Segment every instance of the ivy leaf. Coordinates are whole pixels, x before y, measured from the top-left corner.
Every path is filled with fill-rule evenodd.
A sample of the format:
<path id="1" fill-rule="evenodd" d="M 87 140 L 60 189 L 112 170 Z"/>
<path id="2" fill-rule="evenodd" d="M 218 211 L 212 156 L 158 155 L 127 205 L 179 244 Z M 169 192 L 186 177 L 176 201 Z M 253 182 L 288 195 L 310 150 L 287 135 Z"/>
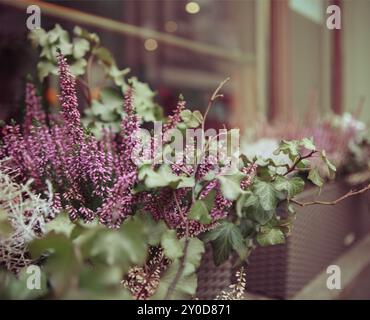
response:
<path id="1" fill-rule="evenodd" d="M 262 227 L 260 233 L 258 233 L 256 240 L 262 246 L 266 246 L 280 244 L 285 242 L 285 238 L 283 233 L 280 229 L 276 228 Z"/>
<path id="2" fill-rule="evenodd" d="M 281 191 L 286 191 L 289 199 L 300 193 L 304 190 L 304 184 L 305 186 L 304 180 L 298 177 L 290 178 L 290 179 L 285 177 L 279 176 L 278 176 L 274 182 L 274 186 L 276 190 Z"/>
<path id="3" fill-rule="evenodd" d="M 92 262 L 101 263 L 110 266 L 116 265 L 120 266 L 125 273 L 131 265 L 141 265 L 145 263 L 147 252 L 147 236 L 144 232 L 145 228 L 143 219 L 134 215 L 124 221 L 120 229 L 116 230 L 108 230 L 104 228 L 98 229 L 96 234 L 88 241 L 83 245 L 81 250 L 84 252 L 84 256 L 89 258 Z"/>
<path id="4" fill-rule="evenodd" d="M 224 221 L 219 226 L 205 234 L 204 239 L 206 241 L 211 241 L 213 252 L 214 261 L 216 265 L 220 265 L 228 259 L 231 252 L 233 250 L 237 251 L 240 257 L 245 257 L 247 249 L 242 235 L 240 229 L 233 223 Z"/>
<path id="5" fill-rule="evenodd" d="M 90 44 L 86 39 L 80 38 L 74 38 L 73 43 L 73 55 L 75 59 L 79 59 L 83 57 L 89 50 L 90 48 Z"/>
<path id="6" fill-rule="evenodd" d="M 216 193 L 214 189 L 212 191 L 208 193 L 206 197 L 202 200 L 198 200 L 192 205 L 190 210 L 189 213 L 189 218 L 198 221 L 203 224 L 208 224 L 212 222 L 212 218 L 209 213 L 213 206 L 214 201 Z"/>
<path id="7" fill-rule="evenodd" d="M 190 110 L 186 109 L 187 110 L 183 110 L 180 115 L 187 128 L 196 128 L 201 124 L 203 120 L 203 116 L 202 115 L 199 111 L 191 112 Z"/>
<path id="8" fill-rule="evenodd" d="M 251 207 L 255 207 L 259 205 L 259 201 L 257 196 L 255 195 L 250 191 L 247 191 L 241 195 L 237 200 L 236 205 L 236 211 L 238 216 L 241 217 L 243 216 L 243 209 L 246 208 Z"/>
<path id="9" fill-rule="evenodd" d="M 70 66 L 71 73 L 75 75 L 76 76 L 84 75 L 87 64 L 87 63 L 85 59 L 79 59 Z"/>
<path id="10" fill-rule="evenodd" d="M 310 138 L 303 138 L 301 141 L 301 147 L 302 145 L 305 149 L 309 150 L 314 151 L 316 150 L 316 147 L 313 142 L 313 138 L 312 137 Z"/>
<path id="11" fill-rule="evenodd" d="M 171 167 L 166 164 L 161 165 L 157 171 L 153 170 L 150 164 L 144 165 L 139 169 L 139 176 L 138 176 L 140 180 L 144 181 L 147 188 L 155 188 L 168 186 L 174 189 L 178 188 L 189 187 L 193 187 L 195 184 L 195 180 L 191 177 L 184 177 L 175 175 L 172 171 Z"/>
<path id="12" fill-rule="evenodd" d="M 323 186 L 323 182 L 324 182 L 320 175 L 318 169 L 316 168 L 314 168 L 309 171 L 308 179 L 313 183 L 319 187 L 321 188 Z"/>
<path id="13" fill-rule="evenodd" d="M 300 140 L 300 145 L 306 149 L 309 150 L 313 151 L 317 149 L 316 148 L 313 142 L 313 137 L 308 138 L 306 137 Z"/>
<path id="14" fill-rule="evenodd" d="M 43 47 L 47 45 L 48 34 L 47 33 L 44 29 L 40 28 L 38 29 L 34 29 L 30 31 L 28 35 L 28 39 L 30 40 L 32 45 L 35 47 L 39 46 Z"/>
<path id="15" fill-rule="evenodd" d="M 62 234 L 69 238 L 72 234 L 73 230 L 76 226 L 76 224 L 72 223 L 68 216 L 64 213 L 60 213 L 56 218 L 49 222 L 45 225 L 45 233 L 48 234 L 48 233 L 53 231 L 57 234 Z"/>
<path id="16" fill-rule="evenodd" d="M 99 36 L 95 33 L 91 33 L 84 29 L 78 26 L 75 26 L 73 31 L 75 35 L 85 39 L 96 44 L 99 44 L 100 40 Z"/>
<path id="17" fill-rule="evenodd" d="M 271 210 L 276 208 L 278 200 L 277 198 L 276 191 L 272 183 L 264 182 L 266 181 L 256 180 L 253 186 L 253 190 L 259 199 L 262 207 L 265 211 Z"/>
<path id="18" fill-rule="evenodd" d="M 115 64 L 112 64 L 108 71 L 108 76 L 113 80 L 114 84 L 121 88 L 122 88 L 123 93 L 128 87 L 124 77 L 130 71 L 129 69 L 119 70 Z"/>
<path id="19" fill-rule="evenodd" d="M 281 152 L 285 153 L 283 154 L 287 154 L 291 157 L 295 157 L 298 156 L 299 152 L 299 141 L 293 140 L 289 141 L 285 140 L 282 140 L 280 144 L 278 149 L 273 153 L 276 155 L 277 155 Z"/>
<path id="20" fill-rule="evenodd" d="M 71 286 L 73 281 L 75 281 L 77 276 L 78 260 L 71 240 L 62 234 L 57 234 L 54 232 L 49 232 L 47 235 L 40 239 L 36 239 L 29 244 L 29 250 L 31 257 L 35 259 L 46 253 L 48 254 L 47 260 L 43 267 L 49 279 L 50 284 L 56 294 L 60 296 L 66 292 Z"/>
<path id="21" fill-rule="evenodd" d="M 176 232 L 175 230 L 168 230 L 162 235 L 161 242 L 161 246 L 163 247 L 165 255 L 172 260 L 179 258 L 183 256 L 184 247 L 184 243 L 180 241 L 177 237 Z"/>
<path id="22" fill-rule="evenodd" d="M 219 176 L 216 178 L 220 181 L 221 185 L 221 190 L 224 197 L 230 200 L 236 200 L 244 191 L 240 186 L 241 181 L 245 176 L 246 175 L 239 171 L 236 171 L 238 172 L 232 175 Z"/>
<path id="23" fill-rule="evenodd" d="M 336 172 L 336 168 L 335 166 L 327 157 L 325 150 L 324 149 L 321 153 L 321 157 L 325 164 L 329 173 L 329 176 L 332 180 L 335 176 Z"/>
<path id="24" fill-rule="evenodd" d="M 52 52 L 54 61 L 56 61 L 57 54 L 57 50 L 55 49 L 59 48 L 61 52 L 64 56 L 68 56 L 72 54 L 73 50 L 73 45 L 68 41 L 62 40 L 55 46 L 53 46 Z"/>
<path id="25" fill-rule="evenodd" d="M 47 61 L 40 61 L 37 65 L 38 75 L 41 82 L 45 79 L 44 78 L 51 74 L 57 75 L 58 71 L 57 67 L 52 63 Z"/>
<path id="26" fill-rule="evenodd" d="M 104 47 L 98 47 L 93 50 L 93 54 L 102 62 L 107 66 L 111 66 L 115 64 L 114 58 L 108 49 Z M 116 68 L 118 71 L 117 67 Z M 112 71 L 114 71 L 113 69 Z"/>
<path id="27" fill-rule="evenodd" d="M 252 208 L 251 211 L 252 214 L 254 219 L 261 225 L 264 225 L 271 220 L 275 212 L 275 209 L 267 210 L 265 210 L 259 203 L 257 206 Z"/>
<path id="28" fill-rule="evenodd" d="M 93 100 L 91 110 L 95 116 L 98 116 L 102 120 L 108 122 L 116 121 L 121 120 L 119 114 L 122 108 L 122 98 L 121 94 L 112 88 L 105 88 L 101 90 L 99 100 Z"/>
<path id="29" fill-rule="evenodd" d="M 188 243 L 187 254 L 183 261 L 181 263 L 179 259 L 175 259 L 164 273 L 157 289 L 154 295 L 149 299 L 154 300 L 162 300 L 165 298 L 168 291 L 174 280 L 177 278 L 177 284 L 174 289 L 170 298 L 171 299 L 188 299 L 195 296 L 197 287 L 197 280 L 196 271 L 200 264 L 202 256 L 204 252 L 204 245 L 202 241 L 196 238 L 190 238 Z M 183 272 L 179 275 L 178 271 L 181 265 L 183 265 Z M 180 240 L 184 245 L 185 238 Z"/>
<path id="30" fill-rule="evenodd" d="M 58 40 L 61 41 L 69 42 L 69 36 L 67 31 L 62 28 L 59 24 L 56 24 L 54 28 L 47 33 L 48 35 L 48 42 L 51 44 L 57 42 Z"/>

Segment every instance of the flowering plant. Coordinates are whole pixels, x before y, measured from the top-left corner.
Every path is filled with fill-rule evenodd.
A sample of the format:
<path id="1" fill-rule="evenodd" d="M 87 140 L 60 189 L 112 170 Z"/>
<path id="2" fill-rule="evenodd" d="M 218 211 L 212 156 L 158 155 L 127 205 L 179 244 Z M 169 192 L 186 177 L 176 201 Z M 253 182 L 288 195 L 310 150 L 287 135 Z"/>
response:
<path id="1" fill-rule="evenodd" d="M 285 155 L 287 161 L 276 163 L 274 159 L 250 158 L 238 152 L 238 143 L 235 149 L 235 131 L 226 129 L 212 134 L 205 129 L 207 115 L 215 100 L 222 98 L 221 90 L 226 80 L 213 93 L 204 114 L 186 109 L 186 103 L 181 99 L 165 123 L 148 132 L 143 129 L 134 104 L 135 90 L 132 86 L 127 88 L 123 104 L 124 113 L 119 132 L 106 128 L 96 137 L 83 127 L 78 106 L 75 78 L 64 55 L 59 51 L 57 55 L 61 113 L 51 116 L 44 112 L 33 85 L 28 83 L 26 90 L 26 115 L 22 125 L 15 124 L 4 126 L 0 156 L 11 173 L 5 185 L 26 185 L 29 191 L 25 196 L 28 201 L 44 200 L 49 209 L 42 211 L 42 223 L 34 224 L 26 221 L 22 228 L 31 228 L 38 235 L 21 245 L 27 259 L 10 269 L 18 275 L 18 280 L 8 274 L 0 275 L 9 279 L 2 291 L 8 296 L 24 277 L 23 266 L 32 263 L 40 266 L 45 280 L 40 296 L 56 298 L 103 298 L 170 299 L 195 297 L 197 284 L 196 272 L 205 249 L 204 243 L 211 242 L 216 265 L 222 264 L 235 253 L 243 263 L 256 245 L 266 246 L 283 243 L 290 231 L 295 214 L 295 205 L 331 204 L 318 201 L 303 204 L 295 198 L 304 190 L 305 180 L 299 176 L 300 172 L 309 172 L 310 181 L 321 187 L 324 182 L 311 158 L 320 159 L 332 176 L 336 170 L 323 151 L 317 150 L 312 139 L 282 141 L 275 153 Z M 0 204 L 5 203 L 3 210 L 8 220 L 13 221 L 12 199 L 1 199 Z M 17 214 L 23 220 L 33 214 L 39 204 L 35 202 L 32 206 L 22 208 Z M 242 285 L 236 287 L 235 296 L 241 297 L 245 285 L 242 271 L 238 276 Z M 8 268 L 8 257 L 2 254 L 0 264 Z M 346 196 L 366 191 L 369 187 Z M 222 292 L 219 297 L 228 296 Z"/>

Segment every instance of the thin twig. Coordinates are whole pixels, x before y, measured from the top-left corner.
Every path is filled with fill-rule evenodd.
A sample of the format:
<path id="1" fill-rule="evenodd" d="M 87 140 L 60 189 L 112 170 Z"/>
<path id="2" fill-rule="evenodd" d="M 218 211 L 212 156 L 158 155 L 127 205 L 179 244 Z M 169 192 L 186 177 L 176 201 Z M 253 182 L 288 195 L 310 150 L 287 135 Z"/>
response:
<path id="1" fill-rule="evenodd" d="M 212 105 L 218 98 L 222 98 L 223 96 L 224 95 L 220 94 L 219 93 L 222 88 L 230 79 L 230 77 L 229 77 L 222 81 L 213 93 L 208 103 L 208 105 L 204 114 L 202 124 L 202 129 L 204 133 L 204 128 L 206 120 L 207 117 L 209 112 Z"/>
<path id="2" fill-rule="evenodd" d="M 304 156 L 303 157 L 300 153 L 292 165 L 283 175 L 285 176 L 292 172 L 292 171 L 296 170 L 297 165 L 303 160 L 304 160 L 311 157 L 313 154 L 317 152 L 318 151 L 312 150 L 311 152 Z"/>
<path id="3" fill-rule="evenodd" d="M 180 205 L 175 191 L 173 191 L 173 195 L 180 215 L 185 222 L 186 220 L 186 230 L 185 237 L 184 252 L 183 256 L 180 259 L 180 264 L 175 276 L 173 280 L 168 288 L 165 298 L 165 300 L 170 300 L 171 296 L 177 285 L 183 273 L 185 267 L 185 263 L 187 258 L 189 242 L 189 234 L 188 221 L 183 212 Z"/>
<path id="4" fill-rule="evenodd" d="M 291 202 L 302 207 L 308 206 L 311 205 L 335 205 L 344 200 L 352 196 L 358 195 L 370 190 L 370 184 L 367 185 L 367 186 L 359 190 L 355 191 L 352 190 L 347 193 L 339 198 L 335 200 L 331 201 L 320 201 L 318 200 L 306 202 L 301 202 L 297 200 L 293 199 L 290 199 Z"/>

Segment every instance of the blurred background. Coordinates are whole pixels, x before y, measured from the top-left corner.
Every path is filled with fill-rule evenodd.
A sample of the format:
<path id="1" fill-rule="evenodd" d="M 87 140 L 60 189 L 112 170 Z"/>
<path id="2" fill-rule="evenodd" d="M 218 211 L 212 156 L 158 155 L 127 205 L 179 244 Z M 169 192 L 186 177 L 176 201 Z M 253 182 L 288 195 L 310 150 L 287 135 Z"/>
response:
<path id="1" fill-rule="evenodd" d="M 120 70 L 129 66 L 132 75 L 149 84 L 156 93 L 156 100 L 168 113 L 176 105 L 179 94 L 183 94 L 190 108 L 204 110 L 210 96 L 219 83 L 227 77 L 232 78 L 223 89 L 225 97 L 214 105 L 208 118 L 208 127 L 239 127 L 245 136 L 251 128 L 256 140 L 266 137 L 281 138 L 297 138 L 301 136 L 314 136 L 316 141 L 345 173 L 365 173 L 365 177 L 358 179 L 343 179 L 322 192 L 322 198 L 336 199 L 352 187 L 357 187 L 370 179 L 370 139 L 364 138 L 370 117 L 370 0 L 142 0 L 58 1 L 0 0 L 0 120 L 20 119 L 27 73 L 35 76 L 38 54 L 27 39 L 26 8 L 35 3 L 41 8 L 41 27 L 49 31 L 57 23 L 70 32 L 77 25 L 99 34 L 102 44 L 112 52 Z M 275 298 L 291 298 L 322 272 L 321 277 L 326 277 L 325 268 L 362 239 L 367 240 L 344 258 L 348 272 L 346 276 L 357 280 L 347 298 L 370 298 L 370 261 L 368 252 L 370 239 L 369 197 L 364 195 L 333 209 L 307 210 L 299 216 L 295 229 L 288 243 L 259 251 L 252 257 L 247 280 L 248 289 L 252 292 Z M 327 7 L 334 4 L 340 8 L 341 29 L 330 30 L 327 26 Z M 57 91 L 50 91 L 51 82 L 44 84 L 47 102 L 55 104 Z M 315 290 L 331 295 L 327 290 L 313 285 L 313 289 L 299 297 L 318 297 Z M 213 280 L 207 281 L 207 271 L 199 280 L 201 284 L 212 284 Z M 261 149 L 271 151 L 276 145 L 263 143 Z M 306 195 L 309 200 L 317 195 L 311 192 Z M 356 277 L 361 270 L 365 270 L 361 278 Z M 246 150 L 253 150 L 250 144 Z"/>
<path id="2" fill-rule="evenodd" d="M 370 0 L 338 0 L 334 1 L 316 0 L 173 0 L 59 1 L 36 1 L 14 0 L 0 2 L 0 105 L 0 118 L 5 120 L 15 116 L 23 88 L 25 74 L 33 71 L 37 57 L 26 39 L 26 6 L 35 3 L 41 7 L 41 26 L 48 31 L 58 22 L 67 30 L 71 30 L 77 24 L 99 34 L 103 44 L 112 51 L 120 67 L 131 67 L 132 74 L 149 83 L 156 92 L 158 102 L 167 109 L 173 108 L 179 93 L 183 94 L 193 108 L 203 109 L 209 95 L 224 78 L 231 76 L 230 84 L 225 88 L 226 98 L 215 106 L 210 117 L 211 125 L 216 126 L 226 123 L 244 129 L 261 117 L 271 122 L 278 119 L 289 120 L 301 117 L 314 108 L 319 115 L 331 110 L 337 113 L 356 110 L 362 104 L 362 120 L 370 119 L 369 106 L 370 96 L 370 42 L 368 34 L 370 27 Z M 329 30 L 326 25 L 328 5 L 335 3 L 341 10 L 341 30 Z"/>

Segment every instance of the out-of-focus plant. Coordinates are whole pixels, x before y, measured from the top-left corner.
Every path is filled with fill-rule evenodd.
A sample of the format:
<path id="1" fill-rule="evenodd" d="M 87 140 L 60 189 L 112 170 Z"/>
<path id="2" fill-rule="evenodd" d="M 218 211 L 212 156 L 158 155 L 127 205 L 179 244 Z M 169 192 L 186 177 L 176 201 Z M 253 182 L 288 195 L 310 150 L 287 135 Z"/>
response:
<path id="1" fill-rule="evenodd" d="M 135 77 L 129 77 L 130 68 L 119 69 L 114 58 L 108 49 L 101 45 L 99 36 L 79 27 L 75 27 L 72 36 L 58 24 L 52 30 L 36 29 L 29 33 L 29 38 L 34 46 L 40 49 L 40 60 L 37 65 L 39 80 L 43 81 L 47 76 L 58 74 L 57 55 L 58 49 L 66 58 L 70 65 L 71 73 L 75 76 L 78 83 L 81 87 L 87 108 L 82 119 L 83 124 L 99 137 L 101 137 L 103 128 L 109 128 L 115 132 L 119 132 L 119 126 L 124 114 L 121 105 L 123 95 L 131 85 L 134 91 L 135 110 L 142 120 L 146 122 L 162 119 L 162 110 L 154 101 L 155 94 L 146 83 L 141 82 Z M 102 74 L 99 84 L 96 80 L 97 72 L 93 72 L 93 67 L 101 68 Z"/>
<path id="2" fill-rule="evenodd" d="M 256 154 L 266 158 L 273 157 L 278 161 L 277 157 L 271 154 L 271 146 L 276 145 L 282 140 L 302 139 L 305 137 L 312 137 L 315 143 L 318 148 L 325 151 L 327 155 L 340 172 L 351 172 L 364 170 L 368 170 L 369 166 L 368 160 L 369 148 L 368 138 L 369 132 L 366 125 L 349 113 L 344 113 L 341 115 L 332 115 L 304 123 L 298 120 L 287 123 L 277 122 L 271 125 L 262 120 L 256 127 L 255 130 L 249 131 L 249 136 L 246 136 L 243 145 L 243 151 L 250 155 Z M 329 172 L 325 172 L 325 168 L 322 168 L 318 162 L 318 169 L 323 176 L 327 177 Z"/>

